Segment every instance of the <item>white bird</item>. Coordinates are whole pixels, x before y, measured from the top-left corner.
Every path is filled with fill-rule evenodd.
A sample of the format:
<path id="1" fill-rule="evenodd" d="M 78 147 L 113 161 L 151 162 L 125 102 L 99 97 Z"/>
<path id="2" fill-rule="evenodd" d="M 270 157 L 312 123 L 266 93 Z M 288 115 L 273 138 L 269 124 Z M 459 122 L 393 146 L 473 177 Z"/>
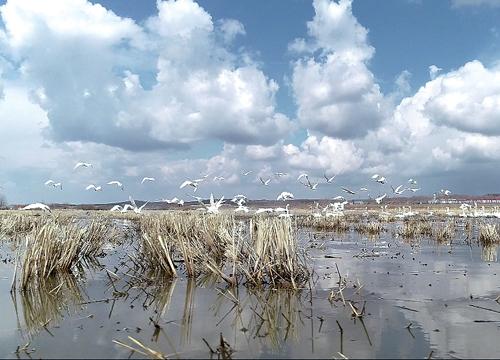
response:
<path id="1" fill-rule="evenodd" d="M 374 174 L 374 175 L 370 178 L 374 180 L 380 177 L 379 176 L 378 174 Z"/>
<path id="2" fill-rule="evenodd" d="M 143 209 L 149 202 L 150 201 L 145 202 L 141 207 L 137 207 L 137 206 L 133 198 L 129 195 L 129 200 L 132 206 L 133 211 L 138 214 L 140 214 Z"/>
<path id="3" fill-rule="evenodd" d="M 405 188 L 403 190 L 403 185 L 399 185 L 399 186 L 395 188 L 391 185 L 392 190 L 394 194 L 400 195 L 401 194 L 405 191 L 409 189 Z"/>
<path id="4" fill-rule="evenodd" d="M 382 176 L 380 177 L 375 181 L 381 184 L 385 184 L 386 178 Z"/>
<path id="5" fill-rule="evenodd" d="M 155 180 L 155 178 L 151 177 L 144 177 L 141 182 L 141 184 L 142 184 L 147 181 L 152 182 L 156 181 Z"/>
<path id="6" fill-rule="evenodd" d="M 49 186 L 51 186 L 55 188 L 59 187 L 61 191 L 62 189 L 62 184 L 61 182 L 57 182 L 57 183 L 52 180 L 49 180 L 45 182 L 44 185 Z"/>
<path id="7" fill-rule="evenodd" d="M 268 180 L 263 180 L 262 177 L 259 177 L 259 178 L 261 182 L 264 186 L 268 186 L 271 180 L 271 178 L 267 179 Z"/>
<path id="8" fill-rule="evenodd" d="M 345 187 L 341 187 L 342 190 L 347 193 L 351 194 L 355 194 L 357 193 Z"/>
<path id="9" fill-rule="evenodd" d="M 345 200 L 345 198 L 344 197 L 339 195 L 339 196 L 334 197 L 333 200 Z"/>
<path id="10" fill-rule="evenodd" d="M 86 167 L 84 168 L 93 167 L 93 165 L 91 163 L 79 162 L 74 166 L 74 170 L 75 170 L 80 167 Z"/>
<path id="11" fill-rule="evenodd" d="M 288 173 L 281 172 L 277 172 L 274 174 L 278 177 L 286 176 L 287 174 Z"/>
<path id="12" fill-rule="evenodd" d="M 362 187 L 358 190 L 361 191 L 367 192 L 369 190 L 367 188 L 363 187 Z"/>
<path id="13" fill-rule="evenodd" d="M 288 213 L 289 209 L 288 211 L 289 207 L 289 203 L 288 205 L 287 203 L 285 208 L 279 207 L 275 208 L 274 211 L 275 212 L 279 212 L 277 213 L 284 212 Z"/>
<path id="14" fill-rule="evenodd" d="M 185 180 L 180 186 L 181 189 L 185 187 L 186 186 L 190 186 L 194 188 L 194 191 L 192 192 L 196 192 L 196 191 L 198 187 L 198 182 L 193 181 L 189 180 Z"/>
<path id="15" fill-rule="evenodd" d="M 421 189 L 419 188 L 408 188 L 407 190 L 414 192 L 418 191 Z"/>
<path id="16" fill-rule="evenodd" d="M 294 195 L 292 193 L 288 192 L 282 192 L 277 198 L 278 202 L 280 200 L 287 201 L 285 200 L 290 200 L 294 199 Z"/>
<path id="17" fill-rule="evenodd" d="M 207 211 L 207 213 L 216 214 L 220 211 L 219 210 L 220 207 L 223 203 L 224 196 L 222 196 L 216 203 L 215 201 L 212 193 L 211 192 L 210 199 L 210 205 L 205 207 Z"/>
<path id="18" fill-rule="evenodd" d="M 213 179 L 213 181 L 220 181 L 225 180 L 225 178 L 221 176 L 215 176 Z"/>
<path id="19" fill-rule="evenodd" d="M 93 184 L 88 185 L 85 189 L 86 190 L 91 190 L 91 189 L 95 191 L 102 191 L 102 187 L 100 186 L 96 186 Z"/>
<path id="20" fill-rule="evenodd" d="M 22 208 L 22 210 L 41 210 L 49 212 L 51 212 L 50 208 L 49 206 L 42 203 L 32 203 L 34 204 L 30 204 Z"/>
<path id="21" fill-rule="evenodd" d="M 109 182 L 108 181 L 107 185 L 115 185 L 120 188 L 123 192 L 124 188 L 123 184 L 119 181 L 114 180 Z"/>
<path id="22" fill-rule="evenodd" d="M 328 178 L 325 172 L 324 177 L 325 178 L 327 183 L 332 183 L 336 176 L 337 176 L 336 174 L 333 176 L 329 178 L 329 176 Z"/>
<path id="23" fill-rule="evenodd" d="M 121 211 L 122 209 L 123 208 L 119 205 L 115 205 L 109 210 L 113 212 L 116 211 Z"/>
<path id="24" fill-rule="evenodd" d="M 451 193 L 451 191 L 446 189 L 445 191 L 445 189 L 441 189 L 440 192 L 444 194 L 445 196 L 449 196 Z"/>
<path id="25" fill-rule="evenodd" d="M 297 181 L 301 182 L 300 181 L 300 179 L 304 177 L 308 180 L 308 175 L 307 173 L 303 173 L 299 175 L 297 179 Z"/>
<path id="26" fill-rule="evenodd" d="M 377 204 L 380 204 L 382 201 L 387 195 L 385 192 L 382 196 L 376 198 L 375 200 Z"/>
<path id="27" fill-rule="evenodd" d="M 244 176 L 246 176 L 250 174 L 251 173 L 252 173 L 251 169 L 250 171 L 243 171 L 242 174 Z"/>

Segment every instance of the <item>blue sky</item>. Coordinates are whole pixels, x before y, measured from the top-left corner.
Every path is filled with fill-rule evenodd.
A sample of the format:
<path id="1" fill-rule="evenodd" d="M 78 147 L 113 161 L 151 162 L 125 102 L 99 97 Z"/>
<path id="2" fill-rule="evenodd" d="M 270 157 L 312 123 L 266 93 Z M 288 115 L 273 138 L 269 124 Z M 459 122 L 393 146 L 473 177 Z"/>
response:
<path id="1" fill-rule="evenodd" d="M 121 200 L 129 194 L 146 199 L 189 195 L 177 186 L 185 179 L 207 174 L 224 176 L 223 182 L 208 180 L 200 190 L 202 197 L 213 193 L 228 196 L 241 192 L 257 198 L 274 198 L 282 190 L 294 191 L 298 197 L 331 197 L 341 194 L 340 185 L 356 188 L 368 186 L 371 197 L 392 192 L 388 184 L 382 187 L 370 180 L 372 173 L 382 173 L 395 187 L 411 177 L 419 178 L 420 193 L 431 194 L 445 187 L 457 193 L 500 192 L 494 180 L 499 174 L 500 126 L 500 1 L 490 0 L 282 1 L 174 0 L 166 2 L 121 0 L 94 1 L 76 0 L 50 0 L 46 2 L 10 0 L 0 2 L 0 88 L 4 97 L 0 101 L 0 130 L 6 139 L 0 146 L 0 189 L 11 202 L 95 202 Z M 339 174 L 335 185 L 320 184 L 315 193 L 294 181 L 301 172 L 308 172 L 312 180 L 321 181 L 323 174 Z M 126 183 L 126 195 L 104 184 L 114 178 Z M 63 191 L 57 191 L 42 184 L 49 179 L 64 182 Z M 71 169 L 77 161 L 92 161 L 94 168 L 75 171 Z M 105 188 L 96 194 L 83 190 L 90 182 Z M 143 176 L 155 176 L 155 184 L 139 185 Z M 274 179 L 269 187 L 260 185 L 259 177 Z M 290 174 L 282 179 L 272 175 L 279 170 Z M 252 176 L 241 176 L 243 170 L 253 170 Z"/>

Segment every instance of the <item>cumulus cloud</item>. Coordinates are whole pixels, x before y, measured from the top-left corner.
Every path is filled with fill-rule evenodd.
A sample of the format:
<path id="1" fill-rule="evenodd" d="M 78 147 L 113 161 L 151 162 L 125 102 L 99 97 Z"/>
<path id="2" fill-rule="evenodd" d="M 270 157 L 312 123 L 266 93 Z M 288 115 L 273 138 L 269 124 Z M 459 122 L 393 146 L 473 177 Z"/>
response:
<path id="1" fill-rule="evenodd" d="M 357 20 L 352 13 L 352 5 L 350 0 L 342 0 L 338 2 L 327 0 L 315 0 L 314 4 L 315 14 L 313 20 L 307 23 L 309 40 L 297 39 L 290 45 L 290 49 L 299 50 L 311 49 L 320 51 L 320 57 L 306 56 L 296 61 L 293 66 L 292 82 L 294 95 L 298 106 L 298 118 L 303 126 L 329 136 L 344 138 L 353 138 L 366 135 L 369 130 L 377 127 L 383 117 L 385 101 L 380 89 L 367 65 L 374 53 L 374 49 L 368 42 L 367 36 L 368 32 Z"/>
<path id="2" fill-rule="evenodd" d="M 219 41 L 212 17 L 194 1 L 158 1 L 158 15 L 148 19 L 144 25 L 139 25 L 130 19 L 120 17 L 98 4 L 93 4 L 85 0 L 51 0 L 42 4 L 36 0 L 23 1 L 9 0 L 0 10 L 5 29 L 1 47 L 6 53 L 2 54 L 17 63 L 19 73 L 30 87 L 35 101 L 47 112 L 49 120 L 48 132 L 56 141 L 88 141 L 135 150 L 148 150 L 167 147 L 184 147 L 203 139 L 214 138 L 233 143 L 270 144 L 286 134 L 290 128 L 290 121 L 286 116 L 276 111 L 274 97 L 279 88 L 277 83 L 268 77 L 245 55 L 245 62 L 225 47 L 225 42 L 244 32 L 243 26 L 238 21 L 224 20 L 219 24 L 224 40 Z M 155 74 L 155 79 L 146 81 L 147 74 Z"/>
<path id="3" fill-rule="evenodd" d="M 424 104 L 424 111 L 430 119 L 437 124 L 444 125 L 468 132 L 475 132 L 487 135 L 500 135 L 500 93 L 500 69 L 496 68 L 489 69 L 484 67 L 480 61 L 473 61 L 466 64 L 457 70 L 440 76 L 426 85 L 426 91 L 432 92 L 432 97 Z"/>
<path id="4" fill-rule="evenodd" d="M 325 136 L 319 139 L 315 136 L 309 136 L 301 145 L 300 147 L 290 144 L 283 146 L 283 151 L 290 166 L 296 169 L 308 169 L 325 171 L 329 173 L 340 174 L 348 172 L 352 172 L 359 169 L 363 162 L 363 154 L 361 149 L 358 149 L 352 141 L 336 139 Z"/>

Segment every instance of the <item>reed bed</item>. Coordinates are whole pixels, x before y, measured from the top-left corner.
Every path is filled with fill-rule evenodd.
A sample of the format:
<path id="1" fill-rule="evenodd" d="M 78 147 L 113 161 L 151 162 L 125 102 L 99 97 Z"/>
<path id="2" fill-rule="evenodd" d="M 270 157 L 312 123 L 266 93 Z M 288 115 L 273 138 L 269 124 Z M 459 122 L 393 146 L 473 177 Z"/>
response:
<path id="1" fill-rule="evenodd" d="M 489 224 L 483 224 L 479 226 L 479 242 L 484 246 L 486 246 L 494 244 L 499 244 L 500 242 L 500 232 L 497 225 Z"/>
<path id="2" fill-rule="evenodd" d="M 354 226 L 354 230 L 361 234 L 373 236 L 379 235 L 386 230 L 382 223 L 378 222 L 370 222 L 366 223 L 359 223 Z"/>
<path id="3" fill-rule="evenodd" d="M 240 279 L 255 285 L 265 284 L 299 286 L 306 278 L 307 269 L 301 256 L 296 239 L 296 227 L 292 219 L 262 216 L 247 220 L 237 220 L 231 214 L 207 215 L 186 212 L 182 214 L 176 213 L 169 213 L 158 215 L 148 215 L 141 218 L 142 244 L 141 242 L 140 256 L 151 272 L 169 277 L 178 276 L 178 270 L 182 265 L 187 276 L 191 278 L 209 274 L 217 275 L 231 285 L 236 285 Z"/>
<path id="4" fill-rule="evenodd" d="M 451 241 L 453 237 L 455 234 L 455 223 L 453 222 L 447 222 L 445 225 L 435 230 L 435 238 L 437 242 L 442 243 Z"/>
<path id="5" fill-rule="evenodd" d="M 84 263 L 88 259 L 101 254 L 104 243 L 111 240 L 116 234 L 113 230 L 110 222 L 100 218 L 91 219 L 88 224 L 83 226 L 77 222 L 70 221 L 63 223 L 47 218 L 45 222 L 37 224 L 26 236 L 21 263 L 20 279 L 21 289 L 25 290 L 32 279 L 39 281 L 48 278 L 58 272 L 70 272 L 76 265 Z"/>
<path id="6" fill-rule="evenodd" d="M 297 224 L 301 227 L 305 227 L 312 228 L 319 231 L 331 231 L 341 233 L 350 231 L 350 223 L 340 216 L 334 217 L 320 217 L 306 216 L 304 217 L 299 217 L 297 220 Z"/>

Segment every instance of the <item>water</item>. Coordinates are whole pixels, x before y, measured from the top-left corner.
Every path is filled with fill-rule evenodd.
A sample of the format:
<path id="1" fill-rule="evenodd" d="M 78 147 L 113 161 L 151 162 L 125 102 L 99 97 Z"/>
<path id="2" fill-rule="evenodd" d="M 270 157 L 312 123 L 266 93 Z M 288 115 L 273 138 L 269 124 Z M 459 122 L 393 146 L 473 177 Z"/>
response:
<path id="1" fill-rule="evenodd" d="M 459 235 L 449 244 L 438 245 L 430 240 L 410 243 L 394 237 L 391 230 L 372 239 L 353 232 L 343 234 L 323 233 L 301 230 L 301 240 L 306 246 L 315 272 L 310 287 L 297 292 L 281 290 L 252 291 L 241 286 L 236 290 L 227 289 L 225 284 L 199 279 L 198 283 L 182 278 L 156 286 L 129 289 L 134 279 L 127 268 L 131 263 L 127 255 L 133 252 L 132 244 L 106 249 L 107 256 L 98 259 L 101 266 L 91 266 L 75 281 L 57 279 L 46 291 L 39 287 L 38 296 L 29 299 L 19 293 L 14 300 L 9 293 L 14 264 L 8 242 L 2 243 L 0 252 L 0 282 L 0 304 L 3 310 L 0 325 L 0 357 L 87 357 L 137 358 L 145 357 L 113 342 L 117 340 L 137 348 L 128 336 L 170 357 L 209 357 L 211 352 L 203 339 L 215 350 L 220 342 L 220 333 L 234 351 L 233 357 L 340 358 L 339 351 L 349 358 L 396 357 L 427 358 L 431 352 L 434 357 L 495 357 L 500 351 L 500 304 L 494 300 L 500 293 L 500 267 L 497 261 L 498 248 L 483 249 L 476 245 L 469 246 Z M 338 293 L 335 299 L 329 299 L 331 290 L 337 291 L 339 278 L 335 264 L 348 285 L 342 294 L 360 310 L 365 305 L 364 317 L 356 318 L 348 304 L 344 305 Z M 126 296 L 114 295 L 105 267 L 121 276 L 115 283 L 117 291 L 128 291 Z M 29 342 L 25 349 L 15 353 L 18 346 L 22 348 Z"/>

